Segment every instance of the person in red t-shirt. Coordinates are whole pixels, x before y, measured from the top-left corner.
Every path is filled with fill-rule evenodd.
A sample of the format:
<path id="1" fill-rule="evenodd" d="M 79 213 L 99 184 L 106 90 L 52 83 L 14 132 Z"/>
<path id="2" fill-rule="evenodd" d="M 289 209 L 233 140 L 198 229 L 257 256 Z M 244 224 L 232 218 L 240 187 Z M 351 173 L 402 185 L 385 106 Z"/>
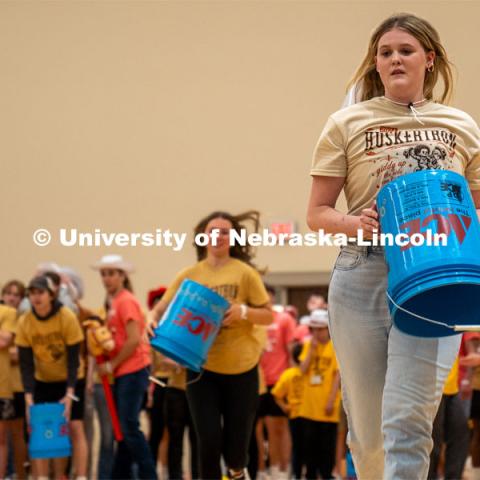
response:
<path id="1" fill-rule="evenodd" d="M 262 355 L 260 363 L 264 376 L 267 388 L 267 392 L 261 395 L 258 413 L 260 425 L 263 416 L 267 430 L 270 467 L 270 474 L 276 478 L 287 478 L 287 473 L 290 460 L 291 442 L 287 416 L 276 403 L 271 390 L 281 375 L 290 365 L 290 352 L 294 338 L 296 323 L 294 318 L 283 310 L 279 311 L 273 308 L 274 320 L 267 328 L 267 340 L 266 347 Z M 271 286 L 265 286 L 273 304 L 275 291 Z M 257 436 L 261 428 L 257 427 Z"/>
<path id="2" fill-rule="evenodd" d="M 133 296 L 128 274 L 133 271 L 133 266 L 122 259 L 121 255 L 106 255 L 92 268 L 99 270 L 107 295 L 108 313 L 107 324 L 112 333 L 116 348 L 110 353 L 110 360 L 99 367 L 99 374 L 113 373 L 115 380 L 115 399 L 124 440 L 118 443 L 111 475 L 111 479 L 133 478 L 131 469 L 133 462 L 138 465 L 140 478 L 157 479 L 156 469 L 146 440 L 139 427 L 139 417 L 143 400 L 149 383 L 150 347 L 144 338 L 145 320 L 139 301 Z"/>

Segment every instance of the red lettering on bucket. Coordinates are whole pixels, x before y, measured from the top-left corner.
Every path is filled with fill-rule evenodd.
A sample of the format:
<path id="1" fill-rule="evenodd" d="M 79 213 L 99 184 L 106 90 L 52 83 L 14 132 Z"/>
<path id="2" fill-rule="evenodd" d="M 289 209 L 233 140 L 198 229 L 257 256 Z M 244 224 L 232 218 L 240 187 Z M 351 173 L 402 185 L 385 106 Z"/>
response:
<path id="1" fill-rule="evenodd" d="M 190 319 L 193 315 L 190 311 L 184 308 L 182 308 L 183 315 L 179 315 L 179 317 L 174 320 L 173 323 L 180 326 L 187 326 Z"/>
<path id="2" fill-rule="evenodd" d="M 69 429 L 68 424 L 61 424 L 60 427 L 60 436 L 68 436 L 69 434 Z"/>
<path id="3" fill-rule="evenodd" d="M 440 214 L 431 214 L 425 218 L 422 222 L 421 227 L 423 228 L 428 226 L 433 220 L 437 220 L 437 233 L 443 233 L 448 236 L 450 234 L 451 228 L 450 224 L 448 220 L 444 215 Z M 425 237 L 425 232 L 421 232 Z"/>
<path id="4" fill-rule="evenodd" d="M 207 323 L 206 321 L 204 328 L 204 330 L 202 336 L 202 337 L 204 341 L 215 331 L 215 325 L 211 323 Z"/>
<path id="5" fill-rule="evenodd" d="M 181 327 L 186 327 L 191 334 L 195 335 L 199 335 L 201 334 L 204 341 L 215 331 L 215 324 L 206 320 L 202 317 L 194 314 L 186 308 L 182 308 L 182 313 L 172 322 Z"/>
<path id="6" fill-rule="evenodd" d="M 456 235 L 460 242 L 460 244 L 462 243 L 464 239 L 466 234 L 466 230 L 463 226 L 459 216 L 454 214 L 450 214 L 449 217 L 450 222 Z"/>
<path id="7" fill-rule="evenodd" d="M 188 329 L 192 334 L 197 335 L 201 333 L 203 329 L 205 324 L 205 320 L 202 318 L 197 316 L 193 317 L 193 315 L 190 320 L 190 322 L 187 326 Z M 197 328 L 192 326 L 193 322 L 198 322 Z"/>
<path id="8" fill-rule="evenodd" d="M 410 237 L 415 234 L 419 234 L 426 237 L 426 230 L 421 231 L 421 230 L 429 227 L 432 221 L 437 221 L 437 234 L 444 234 L 448 237 L 453 230 L 460 244 L 462 244 L 465 238 L 471 223 L 471 217 L 449 213 L 447 216 L 440 213 L 436 213 L 427 216 L 422 220 L 419 218 L 414 219 L 399 226 L 401 230 L 402 228 Z M 410 242 L 406 245 L 401 247 L 401 251 L 407 250 L 413 246 Z"/>

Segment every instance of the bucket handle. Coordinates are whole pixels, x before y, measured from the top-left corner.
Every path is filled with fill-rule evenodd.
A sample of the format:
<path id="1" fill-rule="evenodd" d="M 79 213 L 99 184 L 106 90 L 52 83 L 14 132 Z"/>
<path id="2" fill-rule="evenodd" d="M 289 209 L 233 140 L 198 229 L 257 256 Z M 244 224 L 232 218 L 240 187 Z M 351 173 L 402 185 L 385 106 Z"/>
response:
<path id="1" fill-rule="evenodd" d="M 396 307 L 400 310 L 408 314 L 421 320 L 423 320 L 433 324 L 448 328 L 457 332 L 480 331 L 480 325 L 450 325 L 446 323 L 428 318 L 414 313 L 402 307 L 395 302 L 392 298 L 387 289 L 386 294 L 388 298 L 393 304 Z"/>
<path id="2" fill-rule="evenodd" d="M 162 387 L 166 387 L 169 385 L 153 376 L 149 376 L 149 380 L 154 383 L 157 384 Z M 204 370 L 202 369 L 198 376 L 194 379 L 189 381 L 190 382 L 186 382 L 186 385 L 189 385 L 198 382 L 201 378 L 203 374 Z"/>

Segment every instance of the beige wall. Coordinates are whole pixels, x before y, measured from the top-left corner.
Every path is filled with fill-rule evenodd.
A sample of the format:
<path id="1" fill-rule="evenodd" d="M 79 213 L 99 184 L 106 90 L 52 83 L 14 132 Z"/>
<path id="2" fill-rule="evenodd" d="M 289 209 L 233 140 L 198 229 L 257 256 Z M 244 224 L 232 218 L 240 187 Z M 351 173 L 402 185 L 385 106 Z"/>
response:
<path id="1" fill-rule="evenodd" d="M 103 248 L 64 248 L 55 243 L 43 249 L 32 244 L 32 231 L 43 226 L 55 234 L 59 227 L 75 227 L 85 231 L 152 231 L 159 228 L 190 232 L 197 219 L 217 207 L 235 212 L 257 207 L 266 221 L 273 218 L 297 219 L 301 231 L 307 231 L 304 220 L 310 180 L 308 175 L 312 150 L 328 114 L 338 108 L 343 98 L 344 86 L 364 52 L 369 32 L 386 16 L 396 11 L 412 11 L 428 18 L 438 28 L 459 74 L 455 105 L 480 118 L 478 34 L 479 1 L 368 2 L 354 1 L 185 2 L 175 1 L 142 2 L 133 0 L 120 2 L 8 2 L 0 2 L 0 112 L 2 179 L 2 236 L 0 284 L 13 276 L 28 280 L 34 265 L 43 260 L 52 260 L 75 267 L 87 280 L 87 303 L 97 304 L 104 297 L 97 277 L 87 266 L 111 249 Z M 175 254 L 166 248 L 119 249 L 139 270 L 132 279 L 142 299 L 148 287 L 169 281 L 178 269 L 194 261 L 193 248 Z M 274 272 L 329 272 L 335 252 L 324 248 L 262 248 L 257 261 Z"/>

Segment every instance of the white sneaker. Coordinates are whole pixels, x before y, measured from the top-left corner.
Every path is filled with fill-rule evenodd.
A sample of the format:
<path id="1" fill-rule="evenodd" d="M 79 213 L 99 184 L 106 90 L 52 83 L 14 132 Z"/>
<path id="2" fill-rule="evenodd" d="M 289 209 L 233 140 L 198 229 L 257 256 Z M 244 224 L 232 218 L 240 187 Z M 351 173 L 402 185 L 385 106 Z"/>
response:
<path id="1" fill-rule="evenodd" d="M 279 466 L 275 465 L 273 465 L 269 467 L 269 472 L 271 480 L 276 480 L 278 479 L 280 474 L 280 470 Z"/>
<path id="2" fill-rule="evenodd" d="M 275 465 L 271 466 L 269 470 L 270 474 L 270 480 L 289 480 L 290 476 L 288 471 L 281 470 L 279 466 Z"/>
<path id="3" fill-rule="evenodd" d="M 270 480 L 289 480 L 290 478 L 289 472 L 280 470 L 278 467 L 274 467 L 270 469 Z"/>
<path id="4" fill-rule="evenodd" d="M 157 467 L 157 471 L 158 479 L 161 480 L 168 480 L 168 467 L 162 464 L 161 464 Z"/>
<path id="5" fill-rule="evenodd" d="M 230 469 L 228 469 L 228 478 L 232 480 L 251 480 L 250 476 L 249 476 L 247 468 L 244 468 L 242 472 L 235 472 Z"/>
<path id="6" fill-rule="evenodd" d="M 474 480 L 480 480 L 480 468 L 478 467 L 474 467 L 473 469 L 472 467 L 471 474 L 472 472 L 471 479 Z"/>

